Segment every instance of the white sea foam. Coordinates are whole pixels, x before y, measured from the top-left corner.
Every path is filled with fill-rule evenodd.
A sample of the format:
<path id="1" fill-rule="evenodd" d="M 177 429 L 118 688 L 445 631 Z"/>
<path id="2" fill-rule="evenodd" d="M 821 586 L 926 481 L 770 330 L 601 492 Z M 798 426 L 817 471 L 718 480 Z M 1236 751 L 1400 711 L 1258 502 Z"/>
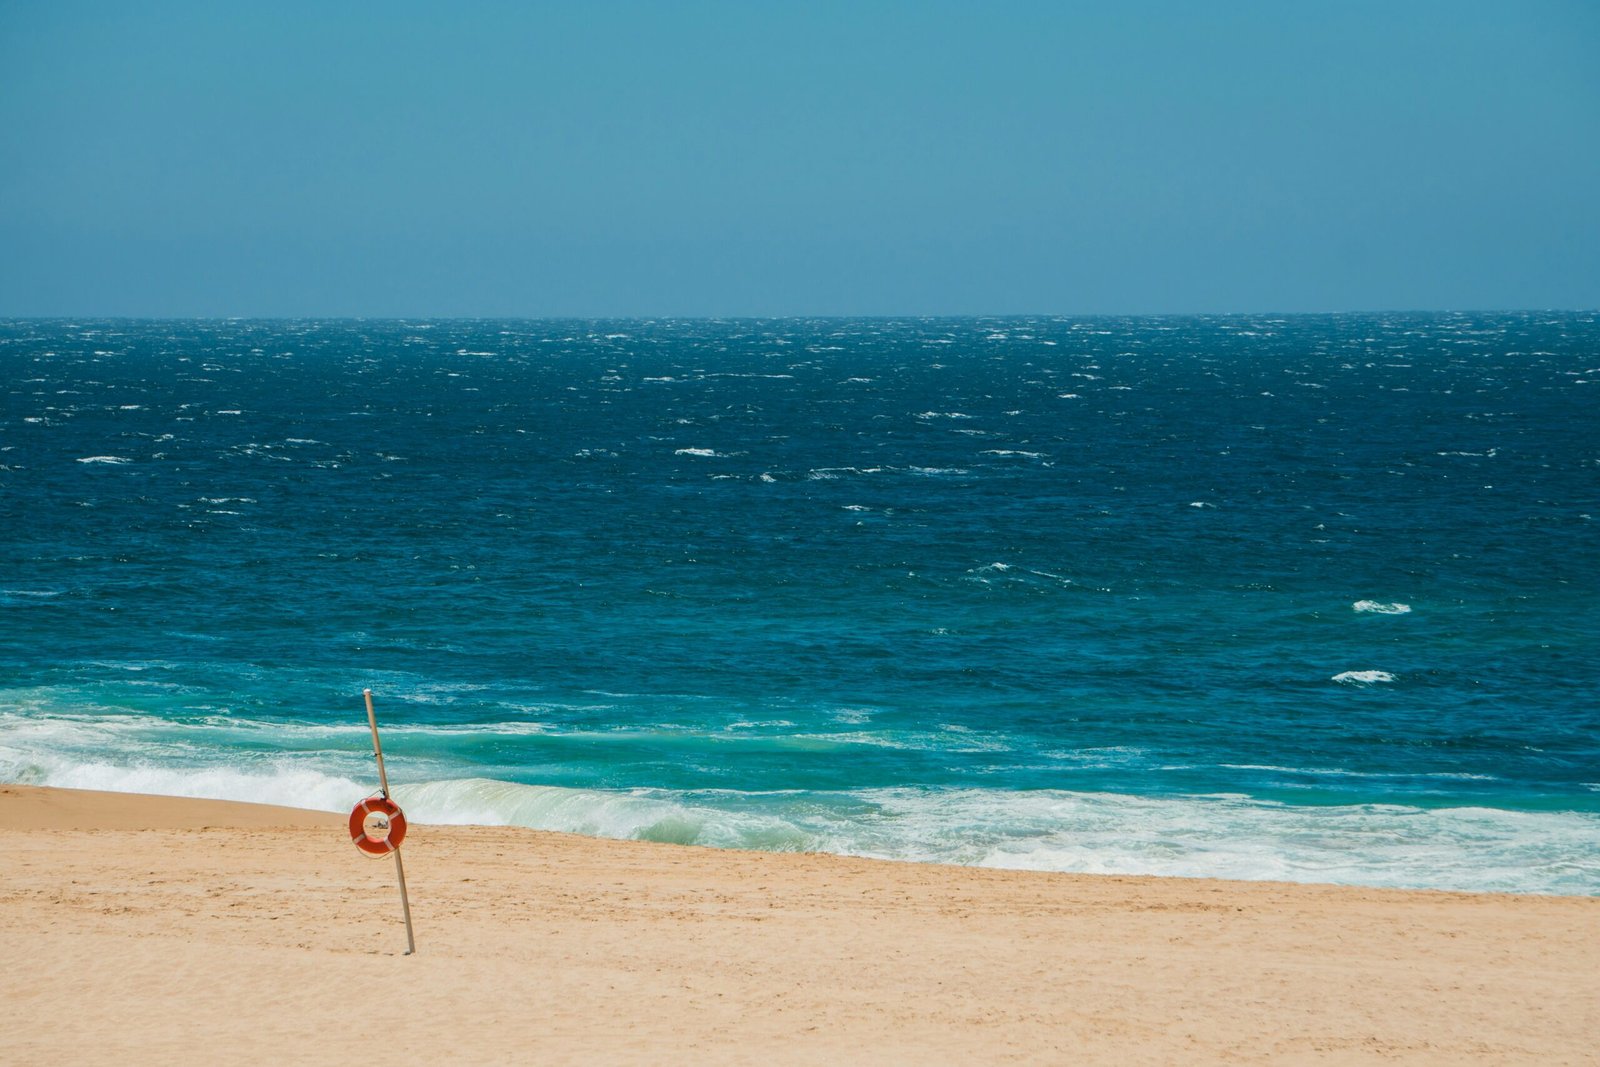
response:
<path id="1" fill-rule="evenodd" d="M 937 731 L 915 732 L 899 730 L 793 734 L 781 739 L 785 748 L 796 742 L 815 742 L 827 747 L 840 747 L 859 746 L 906 751 L 919 751 L 954 754 L 968 754 L 1011 751 L 1012 744 L 1003 736 L 968 733 L 959 740 L 953 739 L 945 728 L 941 727 Z"/>
<path id="2" fill-rule="evenodd" d="M 769 850 L 812 850 L 895 859 L 1058 871 L 1282 880 L 1487 891 L 1600 894 L 1600 814 L 1579 812 L 1519 812 L 1482 808 L 1422 809 L 1396 805 L 1290 806 L 1235 796 L 1137 796 L 1059 791 L 872 789 L 832 793 L 579 789 L 472 778 L 408 779 L 420 765 L 398 755 L 408 734 L 482 731 L 481 727 L 392 728 L 390 772 L 396 798 L 415 823 L 508 824 L 602 836 Z M 259 759 L 193 751 L 194 725 L 157 760 L 149 721 L 130 715 L 36 716 L 25 714 L 0 721 L 0 780 L 79 788 L 246 800 L 338 812 L 371 791 L 370 760 L 362 743 L 365 727 L 294 727 L 300 735 L 339 734 L 339 748 Z M 986 748 L 998 740 L 945 725 L 927 737 L 927 746 L 947 750 L 951 740 Z M 835 744 L 912 743 L 918 738 L 848 734 L 815 735 L 815 740 Z M 282 741 L 284 726 L 217 718 L 209 728 L 273 732 Z M 871 714 L 866 709 L 840 708 L 835 717 L 852 723 Z M 7 704 L 27 704 L 26 692 L 12 690 Z M 764 726 L 751 721 L 731 737 Z"/>
<path id="3" fill-rule="evenodd" d="M 385 747 L 397 799 L 413 822 L 510 824 L 604 836 L 771 850 L 813 850 L 893 859 L 1060 871 L 1201 876 L 1492 891 L 1600 894 L 1600 814 L 1459 808 L 1432 810 L 1396 805 L 1293 806 L 1234 796 L 1140 796 L 1056 790 L 886 788 L 828 792 L 571 788 L 466 777 L 460 768 L 407 753 L 448 750 L 458 739 L 562 736 L 589 747 L 594 742 L 699 745 L 706 735 L 666 721 L 655 728 L 578 733 L 543 722 L 552 708 L 530 703 L 525 717 L 490 724 L 395 724 L 385 729 Z M 258 721 L 226 713 L 168 722 L 80 700 L 62 689 L 0 689 L 0 781 L 254 801 L 340 812 L 371 791 L 373 774 L 365 724 Z M 719 745 L 847 753 L 866 746 L 927 751 L 1009 752 L 1014 739 L 930 717 L 923 731 L 851 729 L 878 716 L 874 708 L 843 705 L 829 712 L 836 725 L 800 735 L 789 718 L 750 716 L 709 729 Z M 1109 748 L 1038 754 L 1082 768 L 1123 765 L 1148 757 L 1141 750 Z M 471 685 L 431 684 L 409 677 L 405 700 L 445 704 Z M 113 661 L 137 686 L 160 681 L 164 660 Z M 1262 764 L 1255 769 L 1336 777 L 1360 774 L 1330 765 L 1300 769 Z M 1009 563 L 975 568 L 1008 581 L 1037 573 Z M 1354 686 L 1393 679 L 1385 671 L 1356 671 L 1339 677 Z M 591 711 L 638 695 L 596 693 Z"/>
<path id="4" fill-rule="evenodd" d="M 674 455 L 684 455 L 711 458 L 727 458 L 729 454 L 716 451 L 717 450 L 706 448 L 681 448 L 675 450 Z"/>
<path id="5" fill-rule="evenodd" d="M 53 771 L 40 783 L 56 787 L 212 799 L 225 799 L 326 811 L 343 811 L 372 790 L 370 786 L 346 777 L 329 775 L 313 769 L 284 766 L 257 772 L 221 766 L 181 771 L 161 766 L 122 766 L 106 763 L 90 763 Z"/>
<path id="6" fill-rule="evenodd" d="M 132 462 L 131 458 L 112 455 L 102 455 L 78 458 L 75 462 L 86 464 L 108 464 L 115 465 L 126 464 Z"/>
<path id="7" fill-rule="evenodd" d="M 1332 677 L 1332 681 L 1342 684 L 1365 686 L 1396 681 L 1396 676 L 1392 673 L 1380 670 L 1344 671 Z"/>
<path id="8" fill-rule="evenodd" d="M 1226 763 L 1219 766 L 1226 769 L 1262 771 L 1303 776 L 1380 780 L 1389 779 L 1431 779 L 1445 781 L 1498 781 L 1495 776 L 1460 772 L 1439 772 L 1419 773 L 1348 770 L 1344 768 L 1283 766 L 1271 764 L 1239 764 Z"/>
<path id="9" fill-rule="evenodd" d="M 1352 610 L 1362 613 L 1370 613 L 1392 615 L 1409 613 L 1412 609 L 1408 604 L 1397 602 L 1381 602 L 1369 600 L 1359 600 L 1352 605 Z"/>
<path id="10" fill-rule="evenodd" d="M 1293 807 L 1236 796 L 1152 797 L 1054 791 L 880 789 L 831 794 L 573 789 L 464 778 L 397 787 L 395 796 L 416 822 L 513 824 L 600 836 L 783 851 L 811 850 L 893 859 L 1083 873 L 1142 874 L 1492 891 L 1592 894 L 1600 891 L 1600 814 L 1569 812 L 1519 812 L 1477 808 L 1429 810 L 1395 805 Z"/>
<path id="11" fill-rule="evenodd" d="M 1058 573 L 1034 568 L 1017 568 L 1010 564 L 997 562 L 970 569 L 963 575 L 963 579 L 989 585 L 999 582 L 1020 584 L 1037 588 L 1042 585 L 1035 579 L 1044 579 L 1049 583 L 1065 587 L 1076 587 L 1074 580 Z"/>

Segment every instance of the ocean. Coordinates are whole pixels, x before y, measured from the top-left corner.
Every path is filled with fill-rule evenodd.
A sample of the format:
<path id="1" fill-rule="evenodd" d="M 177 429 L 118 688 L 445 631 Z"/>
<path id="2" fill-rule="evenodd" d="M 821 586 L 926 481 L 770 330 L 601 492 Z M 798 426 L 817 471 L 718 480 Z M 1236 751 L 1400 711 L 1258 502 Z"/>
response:
<path id="1" fill-rule="evenodd" d="M 1600 315 L 1534 314 L 581 321 L 0 321 L 0 782 L 252 800 L 342 812 L 377 787 L 361 690 L 374 690 L 393 792 L 413 822 L 514 824 L 600 836 L 1018 868 L 1600 895 Z"/>

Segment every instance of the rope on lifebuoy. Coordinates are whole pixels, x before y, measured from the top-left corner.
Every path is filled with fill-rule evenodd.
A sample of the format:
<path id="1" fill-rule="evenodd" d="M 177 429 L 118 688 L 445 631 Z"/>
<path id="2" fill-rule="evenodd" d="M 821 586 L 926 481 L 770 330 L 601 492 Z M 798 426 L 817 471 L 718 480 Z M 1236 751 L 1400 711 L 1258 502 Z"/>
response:
<path id="1" fill-rule="evenodd" d="M 352 810 L 349 820 L 351 838 L 361 852 L 374 857 L 386 855 L 398 849 L 406 835 L 406 821 L 400 807 L 385 797 L 375 796 L 361 801 Z"/>

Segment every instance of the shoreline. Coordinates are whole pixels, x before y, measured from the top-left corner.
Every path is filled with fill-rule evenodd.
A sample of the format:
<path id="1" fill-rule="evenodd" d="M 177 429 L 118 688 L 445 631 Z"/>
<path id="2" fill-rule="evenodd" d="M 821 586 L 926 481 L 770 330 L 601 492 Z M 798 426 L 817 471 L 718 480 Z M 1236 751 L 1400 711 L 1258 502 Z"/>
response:
<path id="1" fill-rule="evenodd" d="M 380 1042 L 422 1062 L 1014 1062 L 1256 1062 L 1393 1058 L 1414 1062 L 1585 1062 L 1600 1039 L 1600 899 L 1006 870 L 598 839 L 521 828 L 412 825 L 404 853 L 419 952 L 406 958 L 392 863 L 364 858 L 347 840 L 344 815 L 244 803 L 3 785 L 0 795 L 0 949 L 19 962 L 0 979 L 0 995 L 31 1021 L 0 1032 L 0 1059 L 17 1064 L 72 1062 L 154 1063 L 220 1044 L 242 1063 L 295 1062 L 352 1057 Z"/>
<path id="2" fill-rule="evenodd" d="M 332 827 L 344 834 L 346 813 L 262 802 L 69 787 L 0 783 L 0 830 L 93 829 L 313 828 Z M 1216 884 L 1231 886 L 1272 886 L 1403 894 L 1438 894 L 1456 896 L 1600 900 L 1600 895 L 1404 886 L 1370 886 L 1349 883 L 1215 877 L 1204 875 L 1055 871 L 813 851 L 792 852 L 750 848 L 645 841 L 505 824 L 473 823 L 424 823 L 408 818 L 410 828 L 425 826 L 432 830 L 502 830 L 557 838 L 724 853 L 784 856 L 826 856 L 845 860 L 966 871 L 990 870 L 1046 877 Z"/>

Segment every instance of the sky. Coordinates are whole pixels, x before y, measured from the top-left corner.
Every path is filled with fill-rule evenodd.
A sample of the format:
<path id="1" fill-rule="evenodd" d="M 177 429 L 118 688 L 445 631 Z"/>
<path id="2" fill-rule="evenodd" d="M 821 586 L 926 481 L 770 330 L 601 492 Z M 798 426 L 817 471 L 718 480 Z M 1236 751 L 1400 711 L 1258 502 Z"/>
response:
<path id="1" fill-rule="evenodd" d="M 87 3 L 76 0 L 0 0 L 0 316 L 523 317 L 1230 313 L 1600 307 L 1600 4 L 1590 0 L 1452 0 L 1054 3 L 474 2 Z"/>

